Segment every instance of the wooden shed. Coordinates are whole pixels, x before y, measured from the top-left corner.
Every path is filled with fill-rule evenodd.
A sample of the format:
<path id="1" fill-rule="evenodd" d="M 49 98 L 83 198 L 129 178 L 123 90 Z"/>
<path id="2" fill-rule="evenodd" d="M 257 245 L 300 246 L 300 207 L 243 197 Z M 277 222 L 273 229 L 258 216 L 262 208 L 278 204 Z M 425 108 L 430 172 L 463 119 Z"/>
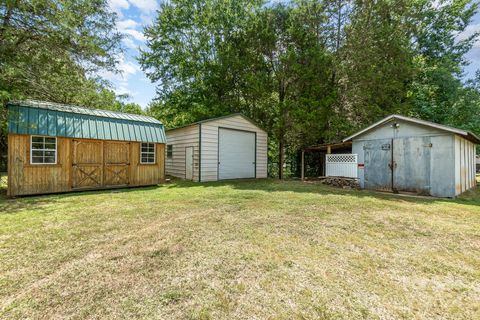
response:
<path id="1" fill-rule="evenodd" d="M 352 152 L 358 156 L 358 176 L 361 188 L 400 192 L 410 192 L 441 197 L 455 197 L 463 192 L 476 186 L 475 173 L 475 164 L 476 144 L 480 143 L 480 138 L 468 131 L 414 118 L 397 115 L 391 115 L 383 119 L 343 140 L 352 142 Z"/>
<path id="2" fill-rule="evenodd" d="M 99 189 L 133 186 L 155 185 L 164 181 L 165 132 L 162 123 L 151 117 L 45 102 L 33 101 L 16 101 L 8 103 L 8 195 L 13 196 L 74 191 L 78 190 Z"/>
<path id="3" fill-rule="evenodd" d="M 226 116 L 202 121 L 178 128 L 167 130 L 166 174 L 171 176 L 194 181 L 212 181 L 230 179 L 253 178 L 267 178 L 267 133 L 251 120 L 239 113 Z"/>

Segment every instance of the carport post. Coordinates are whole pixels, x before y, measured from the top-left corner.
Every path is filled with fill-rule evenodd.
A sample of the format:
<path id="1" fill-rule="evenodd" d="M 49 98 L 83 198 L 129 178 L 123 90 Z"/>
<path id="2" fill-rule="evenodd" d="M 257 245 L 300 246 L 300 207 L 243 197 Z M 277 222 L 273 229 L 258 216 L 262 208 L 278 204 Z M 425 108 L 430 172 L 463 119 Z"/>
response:
<path id="1" fill-rule="evenodd" d="M 304 150 L 302 150 L 301 157 L 301 179 L 303 182 L 304 178 L 304 152 L 305 154 Z"/>

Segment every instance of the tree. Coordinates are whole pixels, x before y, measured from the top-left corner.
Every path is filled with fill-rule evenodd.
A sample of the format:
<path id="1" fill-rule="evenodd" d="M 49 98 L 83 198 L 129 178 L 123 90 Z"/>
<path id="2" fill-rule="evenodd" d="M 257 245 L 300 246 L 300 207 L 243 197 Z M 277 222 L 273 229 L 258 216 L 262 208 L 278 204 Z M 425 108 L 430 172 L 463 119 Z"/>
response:
<path id="1" fill-rule="evenodd" d="M 472 47 L 478 37 L 478 32 L 471 35 L 462 40 L 458 41 L 457 36 L 464 31 L 478 10 L 478 2 L 463 0 L 455 1 L 441 1 L 434 3 L 430 1 L 421 1 L 415 8 L 415 21 L 411 21 L 415 27 L 412 33 L 412 42 L 415 55 L 413 59 L 417 73 L 410 86 L 408 94 L 411 98 L 412 106 L 411 114 L 435 122 L 454 125 L 462 125 L 453 119 L 458 115 L 458 102 L 465 98 L 463 94 L 472 94 L 472 87 L 465 90 L 462 81 L 462 69 L 466 64 L 465 55 Z"/>
<path id="2" fill-rule="evenodd" d="M 157 20 L 146 31 L 148 50 L 142 52 L 140 62 L 150 79 L 158 84 L 156 101 L 150 105 L 149 112 L 161 118 L 168 125 L 175 126 L 233 112 L 241 112 L 257 121 L 270 133 L 270 147 L 278 160 L 270 158 L 270 163 L 279 163 L 278 176 L 283 177 L 282 169 L 286 158 L 293 156 L 298 149 L 309 144 L 337 141 L 351 133 L 391 113 L 413 115 L 424 119 L 452 125 L 474 128 L 478 125 L 478 88 L 473 83 L 465 84 L 461 82 L 461 71 L 465 63 L 464 56 L 477 38 L 477 34 L 457 42 L 457 35 L 465 30 L 477 8 L 476 2 L 469 0 L 434 1 L 430 0 L 301 0 L 275 4 L 258 1 L 208 0 L 175 0 L 162 3 Z M 474 120 L 465 120 L 469 113 Z"/>
<path id="3" fill-rule="evenodd" d="M 5 0 L 0 6 L 0 124 L 1 128 L 0 149 L 6 149 L 6 113 L 5 104 L 8 100 L 31 98 L 56 102 L 77 103 L 88 106 L 99 106 L 99 100 L 106 104 L 101 104 L 101 108 L 112 108 L 117 98 L 105 83 L 86 76 L 102 69 L 115 71 L 117 53 L 121 50 L 120 44 L 121 36 L 115 29 L 116 15 L 110 11 L 107 0 Z"/>
<path id="4" fill-rule="evenodd" d="M 299 146 L 301 138 L 312 137 L 305 131 L 312 127 L 322 127 L 323 122 L 318 122 L 319 117 L 325 117 L 325 111 L 332 91 L 329 80 L 331 76 L 330 67 L 331 58 L 323 46 L 325 40 L 318 31 L 326 17 L 320 7 L 313 2 L 306 2 L 297 8 L 291 5 L 264 6 L 259 1 L 190 1 L 178 0 L 162 4 L 157 21 L 146 30 L 149 50 L 142 52 L 140 63 L 152 81 L 160 81 L 158 101 L 150 106 L 150 112 L 162 117 L 166 124 L 176 126 L 184 123 L 233 112 L 242 112 L 255 120 L 268 130 L 278 151 L 279 174 L 281 178 L 286 144 Z M 310 15 L 307 6 L 313 9 Z"/>

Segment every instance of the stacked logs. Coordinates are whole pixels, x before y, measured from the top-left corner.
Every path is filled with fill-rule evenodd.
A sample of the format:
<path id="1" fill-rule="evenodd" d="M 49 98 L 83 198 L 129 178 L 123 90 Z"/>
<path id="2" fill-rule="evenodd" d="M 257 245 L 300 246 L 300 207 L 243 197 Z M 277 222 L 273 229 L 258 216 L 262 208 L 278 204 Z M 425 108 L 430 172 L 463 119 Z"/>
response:
<path id="1" fill-rule="evenodd" d="M 321 180 L 321 183 L 326 185 L 347 189 L 357 189 L 360 187 L 357 179 L 342 177 L 326 177 Z"/>

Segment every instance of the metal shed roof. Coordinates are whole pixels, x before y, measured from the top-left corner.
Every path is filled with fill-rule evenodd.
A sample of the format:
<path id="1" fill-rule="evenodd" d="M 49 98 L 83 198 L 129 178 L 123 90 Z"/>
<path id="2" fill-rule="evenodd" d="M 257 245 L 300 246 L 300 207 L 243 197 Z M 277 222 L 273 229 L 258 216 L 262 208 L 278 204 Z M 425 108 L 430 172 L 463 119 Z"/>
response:
<path id="1" fill-rule="evenodd" d="M 198 121 L 188 124 L 172 128 L 169 128 L 165 130 L 167 131 L 171 131 L 184 128 L 191 126 L 218 120 L 232 117 L 239 116 L 243 118 L 255 126 L 262 130 L 266 132 L 267 131 L 260 126 L 254 121 L 241 113 L 234 113 L 228 115 L 212 118 L 207 119 Z"/>
<path id="2" fill-rule="evenodd" d="M 375 128 L 376 127 L 386 123 L 394 119 L 404 120 L 405 121 L 415 123 L 417 124 L 434 128 L 462 136 L 466 139 L 477 144 L 480 144 L 480 138 L 471 132 L 439 124 L 432 122 L 414 118 L 393 114 L 352 135 L 342 140 L 344 142 L 348 141 L 365 133 Z"/>
<path id="3" fill-rule="evenodd" d="M 151 117 L 111 111 L 85 108 L 55 103 L 27 100 L 29 101 L 11 101 L 7 105 L 9 111 L 8 126 L 9 133 L 22 134 L 31 134 L 51 136 L 59 136 L 77 138 L 130 141 L 166 143 L 166 140 L 163 123 Z"/>

